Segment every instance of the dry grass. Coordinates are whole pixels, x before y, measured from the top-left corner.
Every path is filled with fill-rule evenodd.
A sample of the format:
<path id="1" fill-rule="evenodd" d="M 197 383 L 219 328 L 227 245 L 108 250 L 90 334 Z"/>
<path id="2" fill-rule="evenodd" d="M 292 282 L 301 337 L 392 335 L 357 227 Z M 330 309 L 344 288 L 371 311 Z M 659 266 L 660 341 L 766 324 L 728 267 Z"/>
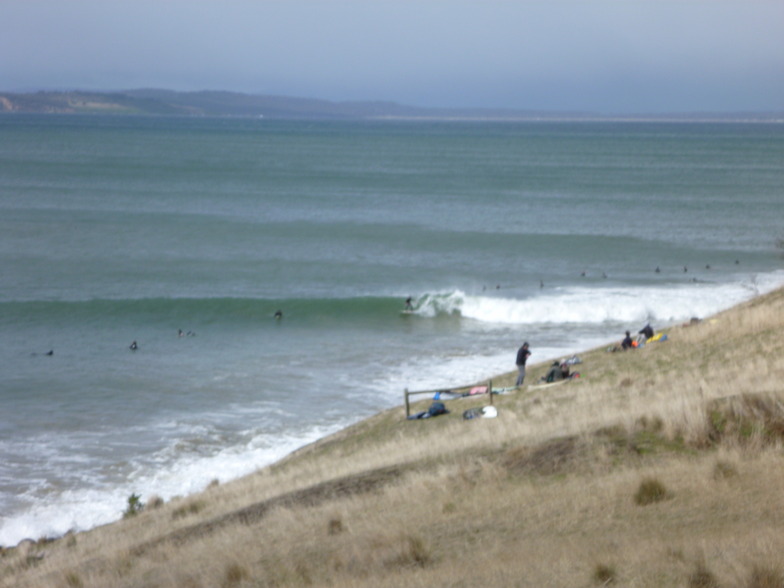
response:
<path id="1" fill-rule="evenodd" d="M 607 353 L 604 348 L 583 352 L 582 380 L 553 388 L 528 389 L 495 398 L 499 418 L 463 421 L 460 414 L 484 399 L 451 400 L 452 414 L 425 421 L 405 421 L 402 408 L 384 412 L 297 452 L 281 462 L 233 483 L 211 486 L 198 495 L 164 504 L 114 524 L 52 542 L 26 544 L 0 556 L 0 587 L 275 587 L 524 586 L 746 587 L 783 586 L 780 554 L 784 551 L 784 455 L 781 450 L 784 433 L 784 289 L 692 326 L 670 329 L 668 341 L 629 352 Z M 493 379 L 496 387 L 510 385 L 515 373 Z M 548 367 L 540 364 L 529 369 L 533 381 Z"/>

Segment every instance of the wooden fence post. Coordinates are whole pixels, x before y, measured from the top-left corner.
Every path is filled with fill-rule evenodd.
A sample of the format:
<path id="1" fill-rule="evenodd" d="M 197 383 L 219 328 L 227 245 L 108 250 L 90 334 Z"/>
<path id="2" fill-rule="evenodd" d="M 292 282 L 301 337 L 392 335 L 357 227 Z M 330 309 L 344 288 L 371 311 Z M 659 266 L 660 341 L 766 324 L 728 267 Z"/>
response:
<path id="1" fill-rule="evenodd" d="M 409 394 L 408 388 L 404 388 L 405 407 L 406 413 L 406 417 L 407 419 L 410 415 Z"/>

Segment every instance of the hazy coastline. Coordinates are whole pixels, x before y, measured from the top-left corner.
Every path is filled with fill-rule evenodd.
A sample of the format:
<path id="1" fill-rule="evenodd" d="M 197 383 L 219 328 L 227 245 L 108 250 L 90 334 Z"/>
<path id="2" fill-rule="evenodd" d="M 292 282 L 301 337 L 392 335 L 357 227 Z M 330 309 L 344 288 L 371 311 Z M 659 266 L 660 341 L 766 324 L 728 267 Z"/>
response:
<path id="1" fill-rule="evenodd" d="M 623 114 L 608 112 L 472 108 L 425 108 L 385 101 L 363 102 L 337 102 L 303 97 L 261 95 L 222 91 L 180 92 L 161 89 L 137 89 L 116 92 L 83 91 L 43 91 L 26 93 L 0 92 L 0 114 L 81 114 L 220 117 L 286 119 L 473 122 L 604 122 L 647 123 L 784 123 L 784 112 L 684 112 Z"/>

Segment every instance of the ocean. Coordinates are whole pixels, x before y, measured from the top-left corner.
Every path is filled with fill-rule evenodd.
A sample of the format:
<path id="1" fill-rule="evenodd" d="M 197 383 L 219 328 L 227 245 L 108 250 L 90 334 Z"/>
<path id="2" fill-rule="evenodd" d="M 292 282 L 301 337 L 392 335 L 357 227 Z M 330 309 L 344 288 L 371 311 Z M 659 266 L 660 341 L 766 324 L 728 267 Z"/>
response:
<path id="1" fill-rule="evenodd" d="M 32 115 L 2 115 L 0 125 L 0 545 L 82 530 L 119 519 L 131 494 L 170 499 L 248 474 L 315 440 L 381 410 L 402 404 L 404 390 L 452 388 L 513 370 L 517 347 L 528 340 L 533 364 L 620 340 L 626 328 L 635 332 L 647 322 L 658 328 L 711 314 L 784 284 L 784 125 L 728 123 L 348 121 Z M 401 313 L 409 295 L 416 310 Z"/>

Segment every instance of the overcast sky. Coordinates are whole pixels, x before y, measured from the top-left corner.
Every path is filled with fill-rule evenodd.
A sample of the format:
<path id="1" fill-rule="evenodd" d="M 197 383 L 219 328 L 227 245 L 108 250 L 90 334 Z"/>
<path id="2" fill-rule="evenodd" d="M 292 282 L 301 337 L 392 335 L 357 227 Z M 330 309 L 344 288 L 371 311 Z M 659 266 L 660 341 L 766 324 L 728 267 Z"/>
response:
<path id="1" fill-rule="evenodd" d="M 112 90 L 151 87 L 185 90 L 217 89 L 336 100 L 388 100 L 416 106 L 477 107 L 591 111 L 605 113 L 784 110 L 784 0 L 579 0 L 472 0 L 0 0 L 0 90 L 79 89 Z"/>

